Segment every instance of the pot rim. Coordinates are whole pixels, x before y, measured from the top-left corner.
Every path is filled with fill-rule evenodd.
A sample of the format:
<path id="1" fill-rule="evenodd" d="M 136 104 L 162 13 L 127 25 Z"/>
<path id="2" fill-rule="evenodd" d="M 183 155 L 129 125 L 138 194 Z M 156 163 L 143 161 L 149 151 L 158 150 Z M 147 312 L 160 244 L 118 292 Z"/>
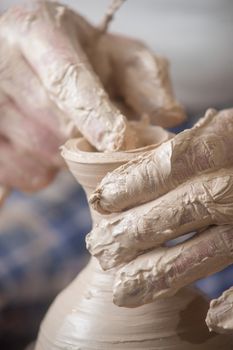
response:
<path id="1" fill-rule="evenodd" d="M 172 134 L 164 129 L 158 126 L 154 126 L 150 125 L 145 128 L 154 129 L 155 133 L 161 137 L 157 140 L 159 141 L 139 148 L 124 151 L 108 152 L 98 152 L 84 137 L 74 138 L 67 141 L 61 148 L 61 154 L 65 161 L 71 161 L 76 163 L 95 164 L 117 163 L 122 162 L 127 162 L 131 160 L 142 153 L 145 153 L 156 148 L 161 144 L 171 138 Z"/>

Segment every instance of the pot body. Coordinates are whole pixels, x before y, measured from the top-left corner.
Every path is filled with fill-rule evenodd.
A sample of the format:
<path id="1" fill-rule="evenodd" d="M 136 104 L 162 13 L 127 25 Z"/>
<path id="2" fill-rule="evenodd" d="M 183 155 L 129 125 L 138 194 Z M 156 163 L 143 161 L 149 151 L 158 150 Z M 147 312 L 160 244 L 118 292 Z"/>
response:
<path id="1" fill-rule="evenodd" d="M 112 301 L 112 285 L 115 271 L 103 272 L 95 258 L 91 258 L 90 262 L 77 278 L 58 296 L 50 308 L 42 324 L 36 346 L 36 350 L 116 350 L 125 350 L 130 349 L 139 350 L 195 350 L 231 350 L 233 342 L 230 337 L 209 333 L 204 321 L 208 308 L 208 302 L 198 291 L 187 288 L 182 290 L 173 297 L 157 301 L 134 309 L 120 308 L 114 305 Z"/>

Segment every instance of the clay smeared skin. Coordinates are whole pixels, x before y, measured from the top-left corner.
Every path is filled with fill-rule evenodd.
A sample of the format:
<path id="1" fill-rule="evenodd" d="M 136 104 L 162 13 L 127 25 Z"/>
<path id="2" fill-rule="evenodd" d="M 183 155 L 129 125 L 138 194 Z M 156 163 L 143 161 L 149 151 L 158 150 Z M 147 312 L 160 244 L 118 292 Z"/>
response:
<path id="1" fill-rule="evenodd" d="M 157 198 L 195 176 L 205 172 L 210 172 L 233 165 L 233 156 L 232 152 L 233 146 L 233 109 L 225 110 L 218 112 L 210 108 L 206 113 L 205 117 L 198 122 L 193 128 L 180 133 L 150 153 L 120 167 L 111 173 L 107 174 L 90 198 L 90 202 L 93 208 L 101 213 L 120 212 L 126 209 L 152 200 Z"/>
<path id="2" fill-rule="evenodd" d="M 211 274 L 219 271 L 233 262 L 233 227 L 228 225 L 219 227 L 213 227 L 185 242 L 171 248 L 163 247 L 140 256 L 119 270 L 116 276 L 114 288 L 114 301 L 118 306 L 133 307 L 137 307 L 144 304 L 149 303 L 159 298 L 164 297 L 172 296 L 181 288 L 199 279 Z"/>
<path id="3" fill-rule="evenodd" d="M 82 45 L 91 45 L 90 41 L 94 39 L 96 29 L 87 23 L 84 19 L 58 3 L 42 2 L 37 4 L 32 8 L 21 7 L 10 9 L 3 17 L 0 24 L 3 37 L 8 39 L 9 46 L 17 44 L 19 50 L 40 77 L 52 101 L 69 116 L 68 125 L 72 121 L 94 146 L 100 150 L 115 150 L 127 147 L 125 143 L 129 132 L 126 119 L 111 102 L 98 77 L 94 72 L 83 49 Z M 70 41 L 66 40 L 69 34 Z"/>
<path id="4" fill-rule="evenodd" d="M 174 125 L 182 121 L 185 117 L 183 109 L 174 98 L 167 67 L 162 59 L 154 57 L 153 53 L 143 44 L 135 40 L 104 33 L 100 35 L 99 30 L 88 23 L 85 19 L 59 3 L 43 2 L 14 7 L 1 17 L 0 24 L 0 35 L 6 46 L 1 48 L 7 57 L 12 48 L 23 57 L 38 76 L 54 104 L 65 114 L 62 118 L 62 129 L 70 130 L 76 126 L 92 145 L 101 151 L 116 151 L 122 149 L 131 149 L 137 147 L 134 137 L 134 133 L 129 126 L 125 117 L 112 101 L 116 98 L 121 97 L 138 114 L 159 115 L 155 122 L 168 123 Z M 8 70 L 9 60 L 0 62 L 1 70 Z M 141 74 L 148 76 L 146 89 L 142 84 Z M 141 89 L 137 88 L 141 83 Z"/>
<path id="5" fill-rule="evenodd" d="M 233 330 L 233 287 L 232 287 L 226 291 L 217 299 L 215 299 L 211 301 L 209 310 L 207 315 L 206 322 L 210 330 L 219 333 L 223 333 L 223 334 L 227 333 L 232 334 Z"/>
<path id="6" fill-rule="evenodd" d="M 232 248 L 233 202 L 233 159 L 232 155 L 233 109 L 218 112 L 209 109 L 206 115 L 193 129 L 187 130 L 164 143 L 153 151 L 119 168 L 105 177 L 100 186 L 100 191 L 94 193 L 99 196 L 94 204 L 101 211 L 118 206 L 118 210 L 139 203 L 138 206 L 110 217 L 106 216 L 92 231 L 87 237 L 87 246 L 92 255 L 97 257 L 103 269 L 110 269 L 114 267 L 119 267 L 114 286 L 114 301 L 118 306 L 135 307 L 152 301 L 159 297 L 172 295 L 185 285 L 222 269 L 233 262 Z M 161 248 L 161 245 L 172 239 L 187 233 L 201 230 L 201 233 L 194 238 L 172 248 Z M 148 201 L 145 205 L 140 203 Z M 113 178 L 115 182 L 113 187 Z"/>
<path id="7" fill-rule="evenodd" d="M 128 106 L 129 106 L 140 116 L 147 115 L 151 123 L 155 125 L 159 125 L 163 127 L 170 127 L 179 124 L 186 119 L 186 115 L 184 109 L 176 99 L 173 92 L 169 69 L 169 64 L 168 60 L 160 56 L 156 55 L 143 43 L 138 40 L 133 40 L 129 38 L 117 35 L 110 34 L 104 36 L 99 39 L 97 49 L 102 55 L 109 57 L 108 66 L 110 71 L 112 66 L 112 73 L 114 78 L 115 84 L 111 86 L 111 95 L 121 96 Z M 102 67 L 99 61 L 92 61 L 95 68 L 99 75 L 103 77 Z M 110 84 L 106 78 L 105 83 L 106 87 Z"/>
<path id="8" fill-rule="evenodd" d="M 214 224 L 218 225 L 233 224 L 233 168 L 219 170 L 214 173 L 202 175 L 180 186 L 174 190 L 155 200 L 120 214 L 112 219 L 104 219 L 97 225 L 87 237 L 87 246 L 92 255 L 96 256 L 104 269 L 108 269 L 123 263 L 128 262 L 146 250 L 154 248 L 159 246 L 163 243 L 181 235 Z M 105 232 L 104 236 L 101 232 Z"/>

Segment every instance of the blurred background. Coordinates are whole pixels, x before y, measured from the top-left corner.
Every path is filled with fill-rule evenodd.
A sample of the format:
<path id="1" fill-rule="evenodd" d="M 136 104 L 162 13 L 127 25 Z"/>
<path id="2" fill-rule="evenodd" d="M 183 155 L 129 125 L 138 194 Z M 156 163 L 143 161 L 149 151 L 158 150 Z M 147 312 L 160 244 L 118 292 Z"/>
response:
<path id="1" fill-rule="evenodd" d="M 87 262 L 88 256 L 85 250 L 84 237 L 91 227 L 85 194 L 69 173 L 62 172 L 49 188 L 31 196 L 16 192 L 12 193 L 3 208 L 0 209 L 0 350 L 21 350 L 36 336 L 40 322 L 46 310 L 56 294 L 68 284 Z M 189 117 L 188 122 L 175 131 L 191 126 L 198 117 L 209 107 L 221 108 L 233 106 L 233 0 L 197 0 L 193 1 L 177 0 L 128 0 L 117 14 L 110 30 L 142 39 L 157 53 L 166 56 L 171 61 L 171 72 L 176 94 L 187 110 Z M 94 23 L 99 24 L 111 0 L 85 0 L 67 1 L 62 2 L 70 5 Z M 232 267 L 198 283 L 199 287 L 211 297 L 217 296 L 226 288 L 233 285 Z M 0 0 L 0 12 L 21 1 Z"/>

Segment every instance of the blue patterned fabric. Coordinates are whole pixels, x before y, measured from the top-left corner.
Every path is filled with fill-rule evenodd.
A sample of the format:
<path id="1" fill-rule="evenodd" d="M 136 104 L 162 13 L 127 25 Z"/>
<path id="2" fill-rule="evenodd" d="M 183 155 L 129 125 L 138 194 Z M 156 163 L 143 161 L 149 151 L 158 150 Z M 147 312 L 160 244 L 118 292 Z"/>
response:
<path id="1" fill-rule="evenodd" d="M 85 247 L 85 235 L 91 228 L 90 217 L 84 192 L 71 175 L 63 173 L 59 175 L 54 184 L 40 193 L 32 196 L 14 192 L 0 211 L 0 302 L 4 304 L 12 302 L 21 302 L 46 298 L 57 293 L 62 288 L 77 274 L 86 262 L 88 257 Z"/>

